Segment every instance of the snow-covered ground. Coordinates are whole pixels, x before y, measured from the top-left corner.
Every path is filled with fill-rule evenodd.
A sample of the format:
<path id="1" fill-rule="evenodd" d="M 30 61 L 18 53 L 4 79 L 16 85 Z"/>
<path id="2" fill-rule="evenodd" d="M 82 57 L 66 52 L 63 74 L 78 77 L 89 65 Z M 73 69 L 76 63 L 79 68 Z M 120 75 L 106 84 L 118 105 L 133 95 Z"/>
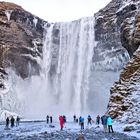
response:
<path id="1" fill-rule="evenodd" d="M 60 131 L 59 123 L 57 122 L 55 122 L 51 125 L 56 126 L 53 128 L 48 126 L 51 124 L 46 124 L 46 122 L 44 121 L 35 121 L 37 122 L 32 121 L 29 121 L 25 122 L 21 122 L 19 126 L 11 128 L 8 130 L 5 129 L 5 124 L 1 124 L 0 127 L 0 140 L 27 140 L 25 139 L 32 140 L 45 140 L 43 139 L 52 140 L 76 140 L 77 137 L 81 135 L 82 135 L 88 140 L 131 140 L 136 140 L 140 139 L 140 132 L 139 134 L 135 132 L 128 133 L 123 132 L 123 126 L 120 124 L 114 123 L 113 126 L 115 133 L 105 133 L 104 134 L 102 125 L 98 126 L 94 124 L 90 126 L 87 126 L 87 123 L 85 123 L 85 129 L 84 131 L 80 131 L 80 127 L 78 124 L 71 121 L 66 123 L 63 131 Z M 131 137 L 131 136 L 135 136 L 136 137 Z"/>

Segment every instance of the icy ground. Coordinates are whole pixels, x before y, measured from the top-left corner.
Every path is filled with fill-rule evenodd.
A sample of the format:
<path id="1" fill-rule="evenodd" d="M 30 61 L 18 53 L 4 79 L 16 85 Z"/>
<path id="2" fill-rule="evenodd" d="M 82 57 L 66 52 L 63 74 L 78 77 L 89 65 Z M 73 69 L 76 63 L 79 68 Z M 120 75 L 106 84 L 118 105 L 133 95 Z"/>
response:
<path id="1" fill-rule="evenodd" d="M 94 123 L 93 125 L 88 127 L 89 126 L 85 125 L 85 129 L 84 131 L 80 131 L 80 127 L 78 124 L 71 122 L 67 122 L 63 131 L 60 131 L 59 124 L 58 122 L 53 123 L 52 125 L 56 126 L 53 128 L 49 127 L 49 124 L 45 124 L 47 123 L 44 121 L 40 122 L 22 122 L 21 121 L 20 126 L 7 130 L 5 130 L 5 125 L 3 124 L 0 125 L 0 140 L 76 140 L 80 135 L 84 136 L 85 140 L 139 140 L 140 138 L 140 133 L 139 135 L 135 133 L 122 133 L 123 132 L 121 126 L 121 125 L 114 124 L 113 127 L 115 132 L 113 133 L 105 133 L 104 134 L 103 129 L 101 124 L 98 128 Z"/>

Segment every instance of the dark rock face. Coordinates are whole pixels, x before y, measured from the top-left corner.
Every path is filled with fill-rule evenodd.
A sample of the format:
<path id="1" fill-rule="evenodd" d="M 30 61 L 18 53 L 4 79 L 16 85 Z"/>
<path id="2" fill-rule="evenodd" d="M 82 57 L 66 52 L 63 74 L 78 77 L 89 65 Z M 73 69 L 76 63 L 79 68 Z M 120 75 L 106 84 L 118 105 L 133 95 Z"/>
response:
<path id="1" fill-rule="evenodd" d="M 40 66 L 37 61 L 37 59 L 41 58 L 42 54 L 42 44 L 44 27 L 45 21 L 44 21 L 37 17 L 25 11 L 20 7 L 14 4 L 10 3 L 0 2 L 0 40 L 1 58 L 0 56 L 1 62 L 0 67 L 1 67 L 5 68 L 9 66 L 14 68 L 15 69 L 17 74 L 24 78 L 28 77 L 30 73 L 31 74 L 33 75 L 35 74 L 39 74 Z"/>
<path id="2" fill-rule="evenodd" d="M 121 48 L 121 46 L 122 46 L 127 49 L 127 50 L 131 58 L 133 54 L 137 49 L 139 45 L 139 38 L 138 40 L 139 34 L 139 15 L 138 9 L 140 8 L 140 4 L 138 0 L 131 0 L 131 3 L 129 0 L 129 2 L 121 0 L 112 0 L 105 8 L 101 10 L 96 14 L 95 13 L 96 21 L 95 29 L 96 40 L 99 41 L 101 40 L 105 42 L 101 44 L 104 46 L 110 46 L 110 49 L 115 43 L 115 47 Z"/>
<path id="3" fill-rule="evenodd" d="M 127 6 L 123 9 L 123 10 L 117 13 L 118 17 L 118 24 L 120 21 L 122 25 L 121 26 L 120 30 L 121 36 L 121 40 L 123 47 L 125 47 L 128 51 L 131 57 L 132 57 L 133 53 L 136 51 L 139 46 L 139 42 L 137 38 L 139 30 L 138 24 L 139 20 L 138 22 L 138 16 L 139 14 L 137 9 L 139 8 L 137 4 L 131 4 Z"/>
<path id="4" fill-rule="evenodd" d="M 139 91 L 139 85 L 140 79 L 139 81 L 140 73 L 140 58 L 139 60 L 140 52 L 139 50 L 140 40 L 139 32 L 140 28 L 140 14 L 139 10 L 140 6 L 140 1 L 138 0 L 125 1 L 124 5 L 123 3 L 124 2 L 120 0 L 120 8 L 116 13 L 117 20 L 116 22 L 119 28 L 121 42 L 123 47 L 126 48 L 131 58 L 127 65 L 125 67 L 120 76 L 120 77 L 119 81 L 114 84 L 111 89 L 111 95 L 108 107 L 108 112 L 113 118 L 117 118 L 121 120 L 123 122 L 131 123 L 135 122 L 139 123 L 139 109 L 138 109 L 140 104 Z"/>
<path id="5" fill-rule="evenodd" d="M 140 80 L 140 52 L 138 49 L 137 51 L 133 56 L 133 57 L 127 65 L 123 71 L 120 76 L 120 80 L 114 84 L 112 88 L 111 89 L 111 94 L 108 111 L 110 115 L 114 118 L 118 118 L 122 121 L 124 122 L 131 123 L 135 122 L 139 123 L 139 114 L 140 112 L 138 108 L 140 107 L 140 99 L 139 94 L 140 84 L 139 86 Z"/>
<path id="6" fill-rule="evenodd" d="M 95 51 L 94 49 L 94 54 L 96 54 L 93 58 L 93 62 L 98 61 L 102 61 L 103 57 L 102 57 L 101 53 L 99 53 L 99 49 L 100 47 L 100 52 L 104 52 L 106 50 L 108 50 L 107 54 L 106 52 L 106 57 L 108 57 L 112 60 L 115 56 L 116 60 L 118 58 L 119 63 L 122 64 L 121 66 L 117 65 L 111 68 L 113 70 L 118 70 L 122 69 L 123 65 L 128 61 L 128 58 L 126 50 L 122 45 L 121 40 L 121 35 L 120 30 L 121 24 L 123 21 L 122 19 L 121 23 L 116 13 L 121 6 L 122 5 L 122 1 L 120 0 L 112 0 L 106 7 L 95 14 L 95 41 L 97 41 L 98 42 Z M 107 66 L 109 64 L 106 64 L 106 68 Z M 98 53 L 98 57 L 97 55 Z"/>
<path id="7" fill-rule="evenodd" d="M 0 90 L 2 90 L 6 89 L 6 86 L 4 80 L 5 82 L 8 78 L 8 75 L 5 71 L 4 69 L 0 68 Z M 0 101 L 1 103 L 1 99 L 0 97 Z"/>
<path id="8" fill-rule="evenodd" d="M 127 4 L 127 1 L 119 0 L 112 0 L 105 8 L 101 10 L 96 14 L 95 13 L 96 21 L 95 30 L 96 40 L 98 41 L 102 40 L 102 46 L 105 48 L 110 46 L 111 49 L 112 47 L 113 46 L 118 48 L 118 49 L 122 47 L 126 48 L 131 58 L 136 49 L 138 48 L 139 44 L 138 40 L 136 40 L 136 36 L 138 35 L 138 29 L 136 28 L 132 32 L 133 27 L 137 26 L 138 18 L 137 13 L 138 15 L 137 10 L 139 7 L 138 0 L 132 0 L 130 4 Z"/>

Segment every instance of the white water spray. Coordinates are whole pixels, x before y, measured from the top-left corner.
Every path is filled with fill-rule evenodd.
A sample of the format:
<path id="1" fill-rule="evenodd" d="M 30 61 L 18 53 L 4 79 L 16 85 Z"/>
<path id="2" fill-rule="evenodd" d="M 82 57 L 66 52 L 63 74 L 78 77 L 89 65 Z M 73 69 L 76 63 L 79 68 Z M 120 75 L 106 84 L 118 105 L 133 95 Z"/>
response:
<path id="1" fill-rule="evenodd" d="M 85 110 L 86 110 L 87 104 L 87 97 L 89 89 L 89 79 L 91 72 L 91 67 L 94 45 L 95 47 L 94 34 L 94 18 L 90 17 L 92 18 L 85 18 L 78 21 L 76 21 L 69 23 L 56 23 L 59 24 L 55 26 L 60 26 L 60 42 L 58 47 L 58 53 L 54 56 L 58 58 L 57 60 L 53 60 L 54 55 L 52 50 L 54 50 L 55 44 L 53 44 L 53 39 L 52 33 L 54 29 L 55 28 L 50 27 L 46 36 L 46 40 L 44 44 L 45 49 L 44 50 L 43 66 L 46 66 L 46 75 L 47 87 L 51 93 L 47 93 L 49 98 L 47 99 L 47 103 L 50 99 L 53 99 L 49 106 L 54 106 L 55 107 L 54 111 L 58 109 L 61 113 L 70 112 L 74 112 L 79 113 L 79 114 Z M 47 79 L 50 78 L 49 80 Z"/>

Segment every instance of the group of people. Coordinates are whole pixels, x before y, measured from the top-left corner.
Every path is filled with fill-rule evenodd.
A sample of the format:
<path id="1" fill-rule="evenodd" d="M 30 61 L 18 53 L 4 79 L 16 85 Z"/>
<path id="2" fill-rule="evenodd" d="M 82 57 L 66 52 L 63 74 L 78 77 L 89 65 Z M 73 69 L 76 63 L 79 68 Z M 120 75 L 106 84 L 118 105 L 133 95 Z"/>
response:
<path id="1" fill-rule="evenodd" d="M 96 118 L 96 123 L 99 127 L 100 123 L 102 123 L 104 130 L 104 132 L 110 132 L 108 133 L 112 132 L 113 134 L 114 130 L 113 132 L 112 122 L 113 122 L 111 117 L 107 115 L 103 115 L 101 118 L 98 114 Z M 84 117 L 81 117 L 80 115 L 79 120 L 79 125 L 81 126 L 81 130 L 84 129 Z M 87 125 L 92 125 L 93 121 L 94 122 L 90 115 L 88 115 L 87 120 Z M 76 118 L 76 115 L 73 116 L 74 122 L 78 123 L 78 118 Z"/>
<path id="2" fill-rule="evenodd" d="M 61 130 L 63 130 L 64 126 L 64 125 L 66 122 L 66 116 L 64 114 L 63 116 L 59 116 L 60 129 Z"/>
<path id="3" fill-rule="evenodd" d="M 76 117 L 76 115 L 73 116 L 74 122 L 78 123 L 79 122 L 80 127 L 81 125 L 81 130 L 84 129 L 84 117 L 80 116 L 79 119 Z M 90 125 L 88 124 L 92 125 L 92 119 L 90 115 L 88 115 L 87 120 L 87 124 Z"/>
<path id="4" fill-rule="evenodd" d="M 110 116 L 105 114 L 105 116 L 104 114 L 101 118 L 99 115 L 96 117 L 96 123 L 99 127 L 100 122 L 101 122 L 103 126 L 104 132 L 110 132 L 108 133 L 112 132 L 113 134 L 114 130 L 113 132 L 112 122 L 113 122 L 111 117 Z M 18 115 L 16 119 L 12 116 L 11 117 L 7 117 L 6 120 L 6 128 L 9 128 L 10 125 L 11 128 L 15 126 L 16 123 L 16 126 L 19 126 L 20 118 Z M 75 114 L 73 117 L 75 123 L 78 123 L 79 122 L 80 127 L 81 125 L 81 130 L 85 129 L 84 128 L 84 117 L 80 116 L 78 119 Z M 66 117 L 64 114 L 63 116 L 59 116 L 60 129 L 63 130 L 64 126 L 64 125 L 66 122 Z M 88 115 L 87 120 L 87 125 L 92 125 L 93 121 L 94 122 L 90 115 Z M 54 122 L 53 121 L 53 120 L 52 116 L 48 116 L 47 114 L 46 119 L 47 124 L 50 123 Z"/>
<path id="5" fill-rule="evenodd" d="M 47 125 L 49 123 L 51 123 L 53 122 L 53 120 L 52 116 L 47 115 L 46 118 Z"/>
<path id="6" fill-rule="evenodd" d="M 12 115 L 11 117 L 7 117 L 6 120 L 6 128 L 12 127 L 11 128 L 15 126 L 15 122 L 17 127 L 18 125 L 19 127 L 20 117 L 18 116 L 17 115 L 16 120 Z"/>
<path id="7" fill-rule="evenodd" d="M 104 132 L 110 132 L 108 133 L 113 132 L 111 133 L 115 132 L 113 130 L 112 124 L 113 122 L 111 117 L 105 114 L 105 115 L 102 116 L 101 119 L 104 130 Z"/>

